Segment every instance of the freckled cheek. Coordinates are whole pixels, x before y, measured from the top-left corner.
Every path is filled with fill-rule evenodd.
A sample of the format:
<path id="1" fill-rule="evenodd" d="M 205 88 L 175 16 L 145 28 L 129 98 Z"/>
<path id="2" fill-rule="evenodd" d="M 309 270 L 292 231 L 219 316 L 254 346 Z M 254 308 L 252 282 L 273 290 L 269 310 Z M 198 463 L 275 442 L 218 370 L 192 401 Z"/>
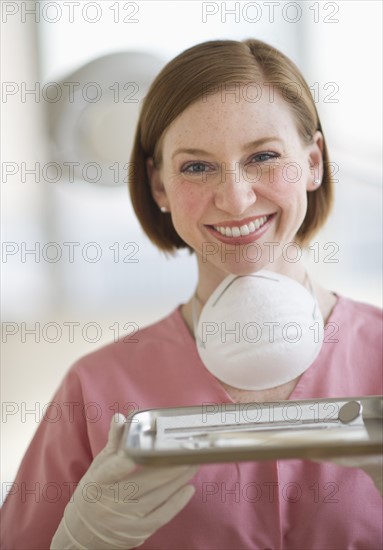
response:
<path id="1" fill-rule="evenodd" d="M 272 190 L 272 197 L 269 198 L 280 207 L 281 211 L 278 227 L 278 230 L 283 232 L 286 238 L 293 239 L 299 227 L 303 221 L 307 210 L 307 195 L 306 190 L 302 187 L 301 180 L 295 181 L 288 181 L 285 175 L 286 171 L 280 171 L 276 176 L 274 184 L 271 186 Z M 297 178 L 297 173 L 292 171 L 288 178 L 294 180 Z"/>
<path id="2" fill-rule="evenodd" d="M 274 201 L 278 204 L 295 204 L 302 193 L 300 173 L 295 168 L 287 169 L 290 167 L 283 166 L 262 172 L 262 187 L 259 188 L 259 192 L 265 195 L 268 200 Z"/>
<path id="3" fill-rule="evenodd" d="M 179 227 L 185 227 L 191 220 L 198 221 L 202 215 L 206 204 L 209 199 L 201 189 L 181 189 L 175 191 L 171 200 L 171 212 L 172 210 L 174 224 Z"/>

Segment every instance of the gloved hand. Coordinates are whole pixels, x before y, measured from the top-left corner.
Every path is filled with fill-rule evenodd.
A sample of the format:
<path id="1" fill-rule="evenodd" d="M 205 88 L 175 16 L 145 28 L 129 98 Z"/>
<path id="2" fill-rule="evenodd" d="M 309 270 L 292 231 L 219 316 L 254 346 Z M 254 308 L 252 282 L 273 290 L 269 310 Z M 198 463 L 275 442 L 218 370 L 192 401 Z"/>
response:
<path id="1" fill-rule="evenodd" d="M 340 457 L 333 460 L 335 463 L 341 466 L 360 468 L 367 474 L 370 476 L 376 487 L 383 497 L 383 455 L 368 455 L 366 456 Z"/>
<path id="2" fill-rule="evenodd" d="M 376 455 L 335 457 L 328 460 L 340 466 L 359 468 L 363 470 L 371 478 L 379 492 L 383 497 L 383 455 Z M 322 460 L 315 460 L 315 462 L 322 462 Z"/>
<path id="3" fill-rule="evenodd" d="M 198 468 L 194 466 L 160 467 L 138 467 L 128 458 L 117 454 L 125 422 L 124 416 L 117 413 L 112 420 L 107 445 L 95 458 L 73 494 L 65 509 L 63 518 L 52 540 L 51 550 L 86 549 L 130 549 L 140 545 L 157 530 L 176 516 L 192 498 L 196 488 L 187 483 L 195 474 Z"/>

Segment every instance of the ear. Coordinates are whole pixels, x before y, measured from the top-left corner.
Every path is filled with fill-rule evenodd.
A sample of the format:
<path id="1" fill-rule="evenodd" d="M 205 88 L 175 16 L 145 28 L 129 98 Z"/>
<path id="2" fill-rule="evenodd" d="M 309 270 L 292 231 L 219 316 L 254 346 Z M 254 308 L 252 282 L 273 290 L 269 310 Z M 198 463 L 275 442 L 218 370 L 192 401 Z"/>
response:
<path id="1" fill-rule="evenodd" d="M 167 210 L 169 205 L 164 185 L 163 185 L 161 176 L 159 168 L 155 168 L 153 158 L 149 157 L 146 161 L 146 165 L 147 173 L 153 198 L 159 207 L 160 208 L 164 206 Z"/>
<path id="2" fill-rule="evenodd" d="M 309 153 L 310 175 L 306 187 L 307 191 L 313 191 L 317 190 L 321 183 L 323 178 L 323 137 L 321 132 L 318 131 L 314 134 L 312 143 L 308 147 Z"/>

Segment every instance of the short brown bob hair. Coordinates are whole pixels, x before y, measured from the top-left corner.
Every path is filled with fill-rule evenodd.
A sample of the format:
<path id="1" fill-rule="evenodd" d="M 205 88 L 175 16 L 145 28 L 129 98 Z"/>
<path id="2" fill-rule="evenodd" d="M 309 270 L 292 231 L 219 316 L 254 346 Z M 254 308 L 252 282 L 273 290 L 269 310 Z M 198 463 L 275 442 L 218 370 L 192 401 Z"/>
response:
<path id="1" fill-rule="evenodd" d="M 161 166 L 161 142 L 165 131 L 174 120 L 191 104 L 201 99 L 206 92 L 206 84 L 217 89 L 227 84 L 272 83 L 275 89 L 288 101 L 296 121 L 298 131 L 304 143 L 310 143 L 317 129 L 323 133 L 315 104 L 308 86 L 296 65 L 275 48 L 259 40 L 249 39 L 244 41 L 224 40 L 209 41 L 193 46 L 177 56 L 164 67 L 153 82 L 144 100 L 137 127 L 131 158 L 129 181 L 130 194 L 134 210 L 145 232 L 151 241 L 163 251 L 174 252 L 179 248 L 190 248 L 176 232 L 169 214 L 162 213 L 153 198 L 147 173 L 146 160 L 152 156 L 156 168 Z M 306 216 L 297 233 L 297 239 L 303 246 L 308 244 L 313 236 L 325 223 L 333 204 L 333 185 L 326 143 L 324 139 L 323 156 L 323 176 L 321 186 L 313 192 L 309 192 Z M 300 92 L 291 95 L 291 86 Z"/>

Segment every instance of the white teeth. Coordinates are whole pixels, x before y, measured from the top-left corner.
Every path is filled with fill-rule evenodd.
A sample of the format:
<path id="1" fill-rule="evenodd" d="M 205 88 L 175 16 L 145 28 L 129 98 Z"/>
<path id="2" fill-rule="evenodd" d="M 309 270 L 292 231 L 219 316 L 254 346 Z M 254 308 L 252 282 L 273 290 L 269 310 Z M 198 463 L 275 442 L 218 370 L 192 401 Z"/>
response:
<path id="1" fill-rule="evenodd" d="M 249 234 L 250 233 L 249 228 L 247 225 L 244 225 L 240 227 L 240 232 L 242 236 L 245 236 Z"/>
<path id="2" fill-rule="evenodd" d="M 237 226 L 233 227 L 213 226 L 215 230 L 219 232 L 223 235 L 227 237 L 233 237 L 246 236 L 256 231 L 260 227 L 268 220 L 268 216 L 264 216 L 260 218 L 258 218 L 249 224 L 245 224 L 239 227 Z"/>

